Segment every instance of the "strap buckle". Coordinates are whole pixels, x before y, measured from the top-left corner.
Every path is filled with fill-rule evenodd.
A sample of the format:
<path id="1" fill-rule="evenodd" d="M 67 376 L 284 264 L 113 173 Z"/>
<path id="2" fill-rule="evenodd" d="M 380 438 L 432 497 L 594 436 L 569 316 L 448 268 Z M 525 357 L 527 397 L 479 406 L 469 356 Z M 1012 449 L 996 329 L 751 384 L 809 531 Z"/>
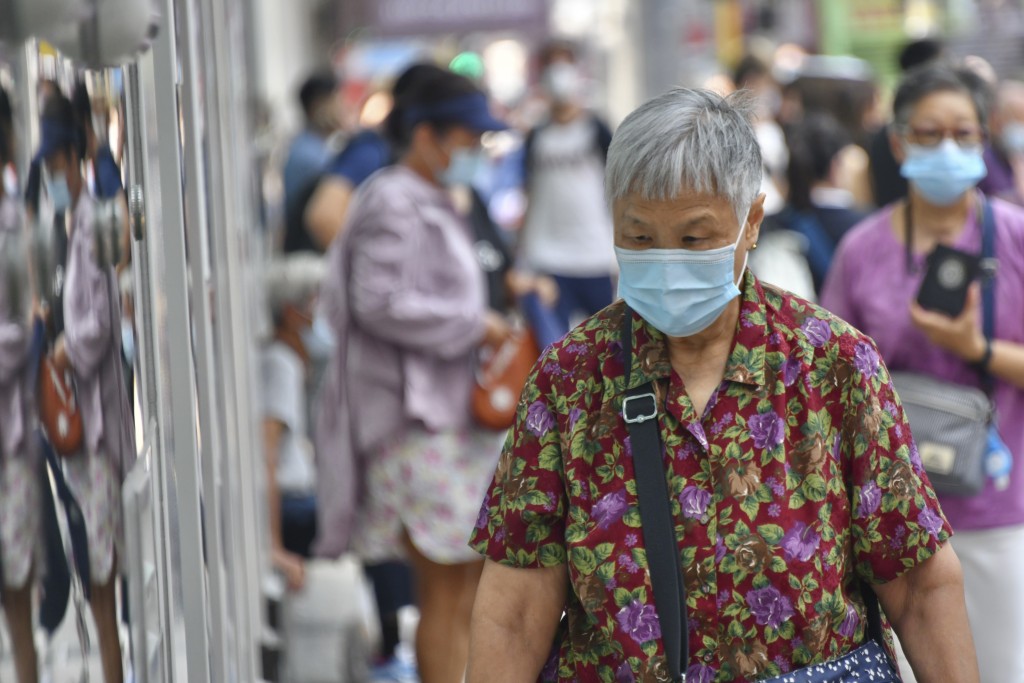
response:
<path id="1" fill-rule="evenodd" d="M 623 418 L 627 424 L 641 424 L 649 420 L 657 418 L 657 400 L 654 392 L 650 392 L 642 394 L 628 396 L 623 400 L 622 407 L 622 414 Z M 642 413 L 631 417 L 629 409 L 630 402 L 649 398 L 651 407 L 649 413 Z"/>

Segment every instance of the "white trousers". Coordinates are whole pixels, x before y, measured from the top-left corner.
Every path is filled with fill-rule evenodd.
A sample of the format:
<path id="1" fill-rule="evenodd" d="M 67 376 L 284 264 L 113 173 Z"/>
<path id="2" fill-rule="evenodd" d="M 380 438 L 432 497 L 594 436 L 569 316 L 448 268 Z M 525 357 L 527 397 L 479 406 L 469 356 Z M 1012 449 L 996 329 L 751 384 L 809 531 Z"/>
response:
<path id="1" fill-rule="evenodd" d="M 955 532 L 951 542 L 963 568 L 967 608 L 979 664 L 981 683 L 1005 683 L 1024 681 L 1024 525 L 988 530 Z M 904 683 L 917 683 L 901 648 L 897 648 Z"/>

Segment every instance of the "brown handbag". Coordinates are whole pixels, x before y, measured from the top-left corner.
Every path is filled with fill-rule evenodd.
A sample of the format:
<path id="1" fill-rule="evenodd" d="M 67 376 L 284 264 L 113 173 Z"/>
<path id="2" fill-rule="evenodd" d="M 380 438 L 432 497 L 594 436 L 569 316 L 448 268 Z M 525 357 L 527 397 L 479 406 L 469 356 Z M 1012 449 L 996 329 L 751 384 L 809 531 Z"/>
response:
<path id="1" fill-rule="evenodd" d="M 510 428 L 515 420 L 517 404 L 530 373 L 541 352 L 533 334 L 529 329 L 521 329 L 514 333 L 481 364 L 471 396 L 471 408 L 474 419 L 482 426 L 490 429 L 501 430 Z"/>
<path id="2" fill-rule="evenodd" d="M 39 379 L 39 418 L 48 440 L 56 453 L 62 456 L 73 456 L 81 451 L 84 440 L 83 424 L 69 371 L 59 371 L 50 356 L 44 355 L 41 361 Z"/>

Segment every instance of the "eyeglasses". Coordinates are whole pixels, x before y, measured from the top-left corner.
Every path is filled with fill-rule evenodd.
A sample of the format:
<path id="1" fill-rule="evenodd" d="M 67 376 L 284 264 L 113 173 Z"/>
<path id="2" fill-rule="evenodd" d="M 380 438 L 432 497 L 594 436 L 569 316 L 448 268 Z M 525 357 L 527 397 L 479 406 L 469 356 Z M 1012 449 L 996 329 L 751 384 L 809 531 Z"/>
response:
<path id="1" fill-rule="evenodd" d="M 960 147 L 973 147 L 981 144 L 984 139 L 984 133 L 980 128 L 972 127 L 966 127 L 951 129 L 946 129 L 927 127 L 918 127 L 908 126 L 903 129 L 908 142 L 924 147 L 935 147 L 941 144 L 947 138 L 953 139 Z"/>

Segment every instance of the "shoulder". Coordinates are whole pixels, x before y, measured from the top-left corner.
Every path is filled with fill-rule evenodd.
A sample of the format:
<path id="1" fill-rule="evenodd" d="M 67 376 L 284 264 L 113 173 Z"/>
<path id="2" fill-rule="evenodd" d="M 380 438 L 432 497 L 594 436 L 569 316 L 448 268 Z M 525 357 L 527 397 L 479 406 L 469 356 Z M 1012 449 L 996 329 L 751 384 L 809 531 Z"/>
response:
<path id="1" fill-rule="evenodd" d="M 625 310 L 625 303 L 619 300 L 587 319 L 561 339 L 548 347 L 542 354 L 536 368 L 538 386 L 559 395 L 574 393 L 580 381 L 603 383 L 610 364 L 622 371 L 622 358 L 621 332 Z"/>
<path id="2" fill-rule="evenodd" d="M 888 205 L 868 215 L 851 227 L 843 237 L 840 243 L 838 257 L 844 254 L 855 254 L 888 248 L 886 245 L 892 229 L 892 216 L 896 205 Z"/>
<path id="3" fill-rule="evenodd" d="M 1005 231 L 1019 240 L 1024 238 L 1024 207 L 1022 207 L 999 198 L 989 198 L 993 210 L 993 214 L 1000 231 Z"/>
<path id="4" fill-rule="evenodd" d="M 775 334 L 787 346 L 801 348 L 817 357 L 821 357 L 842 363 L 853 363 L 859 353 L 862 357 L 869 349 L 875 354 L 877 366 L 877 351 L 872 339 L 849 323 L 821 306 L 774 286 L 761 283 L 764 294 L 767 327 L 770 335 Z"/>
<path id="5" fill-rule="evenodd" d="M 291 374 L 297 370 L 301 370 L 301 360 L 295 352 L 284 344 L 275 340 L 266 346 L 261 355 L 261 361 L 265 373 L 274 375 Z"/>
<path id="6" fill-rule="evenodd" d="M 357 219 L 365 218 L 369 215 L 380 216 L 390 216 L 407 214 L 415 210 L 416 203 L 424 197 L 424 189 L 420 186 L 426 183 L 415 177 L 412 172 L 402 167 L 395 165 L 386 167 L 372 174 L 359 188 L 357 194 L 358 201 L 353 212 L 353 224 L 358 223 Z"/>

